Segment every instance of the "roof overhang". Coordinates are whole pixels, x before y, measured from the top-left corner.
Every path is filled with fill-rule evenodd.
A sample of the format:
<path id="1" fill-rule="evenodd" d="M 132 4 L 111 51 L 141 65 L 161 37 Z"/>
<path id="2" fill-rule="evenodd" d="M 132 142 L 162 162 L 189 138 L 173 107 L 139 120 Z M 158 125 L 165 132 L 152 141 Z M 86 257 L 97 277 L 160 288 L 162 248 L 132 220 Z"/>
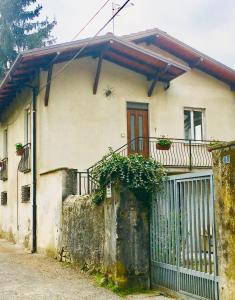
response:
<path id="1" fill-rule="evenodd" d="M 153 44 L 162 49 L 172 54 L 186 62 L 192 68 L 196 68 L 222 81 L 227 84 L 233 89 L 235 86 L 235 70 L 232 69 L 225 65 L 202 53 L 169 35 L 165 32 L 158 29 L 149 30 L 134 34 L 127 35 L 123 37 L 125 40 L 137 43 L 145 42 L 148 43 Z"/>
<path id="2" fill-rule="evenodd" d="M 144 75 L 150 80 L 154 79 L 158 75 L 160 81 L 169 83 L 170 81 L 187 72 L 190 68 L 167 59 L 149 50 L 144 49 L 132 42 L 118 38 L 109 34 L 108 35 L 92 39 L 88 39 L 46 47 L 41 49 L 37 49 L 25 52 L 19 55 L 8 73 L 0 85 L 0 110 L 6 104 L 13 99 L 26 83 L 32 80 L 40 68 L 47 69 L 52 64 L 60 63 L 72 59 L 76 53 L 84 48 L 78 56 L 77 58 L 89 56 L 96 58 L 103 52 L 103 58 L 109 61 L 138 73 Z M 167 70 L 166 72 L 162 72 L 162 70 Z"/>

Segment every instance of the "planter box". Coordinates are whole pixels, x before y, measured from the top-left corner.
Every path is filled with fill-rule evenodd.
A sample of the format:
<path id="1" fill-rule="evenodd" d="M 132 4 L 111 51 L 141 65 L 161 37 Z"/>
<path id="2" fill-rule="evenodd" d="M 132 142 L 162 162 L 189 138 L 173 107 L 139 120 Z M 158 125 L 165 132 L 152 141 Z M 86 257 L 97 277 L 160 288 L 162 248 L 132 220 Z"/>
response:
<path id="1" fill-rule="evenodd" d="M 24 153 L 24 149 L 23 148 L 21 149 L 17 149 L 16 152 L 17 156 L 22 156 Z"/>
<path id="2" fill-rule="evenodd" d="M 163 146 L 159 144 L 156 144 L 156 149 L 159 150 L 169 150 L 171 147 L 171 145 Z"/>

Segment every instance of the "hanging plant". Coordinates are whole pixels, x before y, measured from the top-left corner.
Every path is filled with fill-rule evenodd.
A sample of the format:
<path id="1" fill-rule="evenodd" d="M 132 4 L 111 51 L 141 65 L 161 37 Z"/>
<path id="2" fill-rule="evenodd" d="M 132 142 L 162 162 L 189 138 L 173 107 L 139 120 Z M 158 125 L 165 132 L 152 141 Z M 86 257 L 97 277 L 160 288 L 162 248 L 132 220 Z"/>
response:
<path id="1" fill-rule="evenodd" d="M 173 142 L 168 138 L 164 136 L 161 136 L 161 137 L 157 139 L 156 146 L 157 150 L 168 150 L 170 149 Z"/>
<path id="2" fill-rule="evenodd" d="M 18 143 L 15 145 L 16 149 L 16 153 L 18 156 L 22 156 L 24 152 L 24 148 L 22 144 L 23 143 Z"/>
<path id="3" fill-rule="evenodd" d="M 106 98 L 110 98 L 114 96 L 115 94 L 114 92 L 114 88 L 108 86 L 108 87 L 104 89 L 104 95 Z"/>
<path id="4" fill-rule="evenodd" d="M 164 178 L 166 174 L 165 170 L 158 162 L 151 158 L 145 158 L 141 155 L 136 154 L 124 157 L 117 153 L 111 152 L 111 156 L 107 159 L 103 159 L 95 168 L 92 172 L 91 176 L 98 184 L 98 188 L 95 192 L 93 196 L 93 201 L 97 204 L 101 203 L 105 199 L 106 193 L 106 188 L 110 183 L 114 183 L 118 182 L 126 187 L 136 195 L 136 197 L 144 201 L 145 201 L 146 205 L 149 205 L 150 196 L 152 192 L 161 187 Z"/>

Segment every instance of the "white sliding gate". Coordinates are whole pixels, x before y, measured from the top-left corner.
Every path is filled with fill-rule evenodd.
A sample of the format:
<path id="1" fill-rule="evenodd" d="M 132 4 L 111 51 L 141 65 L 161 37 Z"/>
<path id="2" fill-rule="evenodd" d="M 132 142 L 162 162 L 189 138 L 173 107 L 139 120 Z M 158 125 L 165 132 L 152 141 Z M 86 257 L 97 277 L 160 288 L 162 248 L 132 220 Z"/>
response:
<path id="1" fill-rule="evenodd" d="M 199 173 L 171 176 L 168 179 L 165 183 L 163 191 L 155 195 L 152 201 L 150 230 L 151 248 L 151 270 L 152 284 L 156 286 L 161 286 L 170 289 L 183 295 L 203 299 L 218 300 L 218 276 L 216 246 L 216 242 L 214 208 L 213 177 L 211 172 Z"/>

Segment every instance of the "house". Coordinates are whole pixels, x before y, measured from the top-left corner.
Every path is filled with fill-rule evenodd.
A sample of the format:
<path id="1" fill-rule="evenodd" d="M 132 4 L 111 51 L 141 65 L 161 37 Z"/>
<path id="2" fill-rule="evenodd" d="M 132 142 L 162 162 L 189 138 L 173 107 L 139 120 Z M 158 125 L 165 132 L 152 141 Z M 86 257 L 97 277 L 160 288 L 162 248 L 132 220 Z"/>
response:
<path id="1" fill-rule="evenodd" d="M 158 28 L 147 31 L 120 37 L 109 34 L 103 36 L 31 50 L 20 54 L 1 84 L 0 89 L 0 129 L 1 177 L 0 190 L 1 194 L 0 221 L 1 233 L 31 248 L 35 252 L 37 248 L 49 251 L 56 248 L 60 223 L 62 200 L 62 185 L 66 180 L 66 170 L 73 169 L 79 170 L 80 193 L 90 188 L 89 184 L 82 188 L 83 180 L 87 180 L 87 169 L 101 159 L 107 152 L 109 147 L 125 155 L 129 152 L 138 152 L 144 155 L 150 155 L 164 164 L 171 173 L 194 172 L 211 167 L 211 157 L 207 149 L 207 140 L 235 140 L 235 114 L 235 71 L 172 37 Z M 156 138 L 164 135 L 171 137 L 174 143 L 169 152 L 157 151 L 155 147 Z M 15 143 L 24 143 L 24 152 L 21 158 L 15 154 Z"/>

